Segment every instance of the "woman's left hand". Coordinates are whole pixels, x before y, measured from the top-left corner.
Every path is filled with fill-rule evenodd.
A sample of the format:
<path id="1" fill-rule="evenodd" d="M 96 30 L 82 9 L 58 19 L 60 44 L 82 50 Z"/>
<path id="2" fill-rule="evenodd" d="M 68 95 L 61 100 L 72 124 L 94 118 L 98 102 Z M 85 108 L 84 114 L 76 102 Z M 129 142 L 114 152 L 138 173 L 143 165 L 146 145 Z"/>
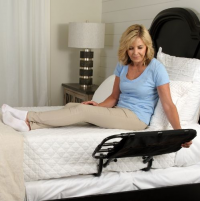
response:
<path id="1" fill-rule="evenodd" d="M 187 142 L 181 145 L 183 148 L 189 148 L 191 146 L 192 142 L 192 141 L 188 142 Z"/>

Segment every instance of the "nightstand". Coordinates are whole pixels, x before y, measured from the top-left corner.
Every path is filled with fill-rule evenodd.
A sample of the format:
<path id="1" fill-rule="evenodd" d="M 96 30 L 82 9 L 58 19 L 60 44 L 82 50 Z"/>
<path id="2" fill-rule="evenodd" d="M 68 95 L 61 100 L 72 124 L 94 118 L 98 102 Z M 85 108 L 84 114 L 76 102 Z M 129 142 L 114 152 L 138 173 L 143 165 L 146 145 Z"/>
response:
<path id="1" fill-rule="evenodd" d="M 87 101 L 92 99 L 94 93 L 98 87 L 98 85 L 92 85 L 91 87 L 85 88 L 81 87 L 78 83 L 63 83 L 62 85 L 63 89 L 64 101 L 63 100 L 64 105 L 70 102 L 73 102 L 80 103 L 84 101 Z"/>

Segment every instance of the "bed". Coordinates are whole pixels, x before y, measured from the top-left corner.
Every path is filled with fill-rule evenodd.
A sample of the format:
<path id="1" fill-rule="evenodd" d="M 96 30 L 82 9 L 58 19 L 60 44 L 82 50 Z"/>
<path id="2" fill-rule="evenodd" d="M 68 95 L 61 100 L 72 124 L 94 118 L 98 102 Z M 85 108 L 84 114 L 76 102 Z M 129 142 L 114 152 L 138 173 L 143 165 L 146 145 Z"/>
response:
<path id="1" fill-rule="evenodd" d="M 139 170 L 145 167 L 139 157 L 129 158 L 110 164 L 100 177 L 96 177 L 92 174 L 97 171 L 96 160 L 92 158 L 91 154 L 98 143 L 106 137 L 115 134 L 119 134 L 126 131 L 118 129 L 108 129 L 98 128 L 92 125 L 86 124 L 78 124 L 63 128 L 37 130 L 33 132 L 21 133 L 23 140 L 24 153 L 23 166 L 26 193 L 25 200 L 29 201 L 52 200 L 108 200 L 112 199 L 119 200 L 147 200 L 150 196 L 152 200 L 167 200 L 171 199 L 184 200 L 199 200 L 200 198 L 200 159 L 199 153 L 200 145 L 200 127 L 198 123 L 199 119 L 200 105 L 200 59 L 200 52 L 199 48 L 200 34 L 200 23 L 197 17 L 191 10 L 180 8 L 170 8 L 161 12 L 155 17 L 149 30 L 153 40 L 156 54 L 155 56 L 165 65 L 170 77 L 170 87 L 173 100 L 176 105 L 180 115 L 181 124 L 183 128 L 191 128 L 197 130 L 197 135 L 190 149 L 182 149 L 178 152 L 156 157 L 154 159 L 153 167 L 150 171 L 146 172 Z M 171 127 L 165 116 L 159 100 L 150 124 L 147 130 L 169 130 Z M 104 81 L 94 94 L 93 100 L 99 102 L 111 93 L 114 76 L 112 75 Z M 20 108 L 23 109 L 42 111 L 52 109 L 57 109 L 60 107 L 44 107 L 42 108 Z M 81 156 L 75 153 L 83 154 Z"/>

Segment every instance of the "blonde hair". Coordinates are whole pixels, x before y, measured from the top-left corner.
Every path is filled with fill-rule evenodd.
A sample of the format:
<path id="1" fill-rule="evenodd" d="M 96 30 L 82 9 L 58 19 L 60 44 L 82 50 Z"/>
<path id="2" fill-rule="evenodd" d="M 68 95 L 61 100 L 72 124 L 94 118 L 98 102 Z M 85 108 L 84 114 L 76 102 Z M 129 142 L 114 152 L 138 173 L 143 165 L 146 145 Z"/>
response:
<path id="1" fill-rule="evenodd" d="M 154 56 L 154 52 L 152 40 L 150 35 L 147 29 L 142 25 L 140 25 L 136 24 L 129 27 L 127 29 L 122 35 L 120 41 L 120 43 L 118 51 L 118 58 L 121 64 L 122 63 L 123 65 L 127 65 L 132 62 L 131 61 L 128 55 L 127 51 L 134 41 L 138 37 L 143 41 L 147 48 L 146 53 L 144 60 L 144 65 L 148 65 L 153 58 Z"/>

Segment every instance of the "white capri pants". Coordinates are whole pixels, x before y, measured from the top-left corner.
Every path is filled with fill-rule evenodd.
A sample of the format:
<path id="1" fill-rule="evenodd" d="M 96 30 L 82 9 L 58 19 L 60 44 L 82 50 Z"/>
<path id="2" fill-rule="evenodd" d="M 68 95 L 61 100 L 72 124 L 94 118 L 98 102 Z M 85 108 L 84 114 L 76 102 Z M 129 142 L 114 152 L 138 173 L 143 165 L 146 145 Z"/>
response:
<path id="1" fill-rule="evenodd" d="M 85 122 L 93 124 L 100 127 L 107 128 L 117 129 L 134 130 L 143 130 L 148 126 L 138 118 L 131 110 L 123 108 L 116 107 L 112 108 L 101 107 L 99 106 L 87 105 L 79 103 L 69 103 L 62 108 L 62 109 L 50 111 L 40 112 L 28 112 L 28 120 L 30 123 L 31 130 L 43 128 L 57 127 L 61 127 L 70 125 L 75 124 L 81 122 Z"/>

